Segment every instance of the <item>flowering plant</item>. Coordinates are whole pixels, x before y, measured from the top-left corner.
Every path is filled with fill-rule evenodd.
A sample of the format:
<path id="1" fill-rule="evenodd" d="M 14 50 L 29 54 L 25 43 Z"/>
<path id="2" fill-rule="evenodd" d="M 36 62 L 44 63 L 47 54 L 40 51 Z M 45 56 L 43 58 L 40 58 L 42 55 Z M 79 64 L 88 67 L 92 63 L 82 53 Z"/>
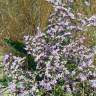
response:
<path id="1" fill-rule="evenodd" d="M 48 20 L 49 20 L 47 28 L 43 31 L 46 31 L 42 33 L 39 27 L 37 27 L 37 33 L 33 36 L 24 36 L 24 41 L 25 45 L 24 49 L 27 51 L 26 56 L 22 57 L 12 55 L 12 53 L 5 55 L 4 62 L 4 67 L 5 73 L 8 77 L 9 78 L 8 85 L 8 89 L 9 87 L 11 93 L 16 95 L 17 96 L 31 96 L 29 95 L 36 96 L 65 96 L 64 94 L 68 93 L 73 96 L 78 94 L 78 96 L 83 94 L 87 94 L 93 95 L 91 94 L 96 94 L 95 89 L 96 91 L 96 67 L 94 63 L 94 55 L 95 57 L 94 50 L 93 50 L 84 46 L 84 40 L 86 39 L 83 35 L 79 38 L 74 38 L 74 34 L 77 32 L 83 32 L 88 29 L 86 28 L 89 26 L 95 25 L 96 24 L 96 20 L 95 16 L 90 18 L 84 17 L 82 14 L 78 13 L 74 13 L 74 12 L 69 5 L 73 2 L 73 0 L 69 0 L 67 1 L 67 5 L 62 4 L 62 0 L 46 0 L 52 3 L 55 10 L 55 12 L 50 16 Z M 32 63 L 31 59 L 30 58 L 31 63 L 28 63 L 27 56 L 32 57 L 34 57 L 35 67 L 31 66 L 32 68 L 27 67 Z M 57 90 L 62 90 L 62 92 L 58 94 Z"/>

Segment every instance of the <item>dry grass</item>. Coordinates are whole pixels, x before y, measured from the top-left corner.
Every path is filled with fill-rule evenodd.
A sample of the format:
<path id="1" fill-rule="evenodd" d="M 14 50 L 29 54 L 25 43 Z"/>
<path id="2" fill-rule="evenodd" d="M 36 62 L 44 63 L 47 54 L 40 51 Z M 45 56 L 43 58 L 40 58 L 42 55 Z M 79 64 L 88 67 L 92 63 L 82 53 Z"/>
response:
<path id="1" fill-rule="evenodd" d="M 46 2 L 44 1 L 46 0 L 0 0 L 0 44 L 2 47 L 2 42 L 3 38 L 8 37 L 6 38 L 11 38 L 15 40 L 22 40 L 23 35 L 29 34 L 33 34 L 34 31 L 35 33 L 36 26 L 38 26 L 39 25 L 42 29 L 47 23 L 47 19 L 49 15 L 50 14 L 52 9 L 50 5 Z"/>

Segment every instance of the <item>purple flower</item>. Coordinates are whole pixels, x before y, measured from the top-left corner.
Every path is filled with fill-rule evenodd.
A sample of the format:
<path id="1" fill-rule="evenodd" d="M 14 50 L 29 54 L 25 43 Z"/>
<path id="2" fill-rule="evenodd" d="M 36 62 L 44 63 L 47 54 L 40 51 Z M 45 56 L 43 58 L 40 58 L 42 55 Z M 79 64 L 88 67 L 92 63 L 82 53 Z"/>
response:
<path id="1" fill-rule="evenodd" d="M 89 22 L 88 26 L 96 26 L 96 16 L 95 15 L 91 16 L 88 20 Z"/>
<path id="2" fill-rule="evenodd" d="M 9 85 L 10 92 L 11 91 L 14 93 L 16 90 L 16 84 L 11 82 Z"/>
<path id="3" fill-rule="evenodd" d="M 91 80 L 91 86 L 94 88 L 96 88 L 96 80 Z"/>
<path id="4" fill-rule="evenodd" d="M 4 57 L 3 61 L 3 65 L 4 63 L 5 65 L 10 57 L 7 53 Z"/>

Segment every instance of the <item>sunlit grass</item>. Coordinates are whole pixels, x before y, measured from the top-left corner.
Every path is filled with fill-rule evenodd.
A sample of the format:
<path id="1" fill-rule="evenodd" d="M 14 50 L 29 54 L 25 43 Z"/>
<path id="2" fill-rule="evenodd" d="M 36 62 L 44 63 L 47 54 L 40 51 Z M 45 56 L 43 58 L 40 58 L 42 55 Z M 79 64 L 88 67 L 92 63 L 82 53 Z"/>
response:
<path id="1" fill-rule="evenodd" d="M 35 31 L 37 26 L 40 26 L 41 28 L 45 27 L 47 23 L 47 19 L 52 10 L 51 6 L 44 0 L 0 0 L 0 44 L 2 47 L 2 39 L 6 37 L 9 38 L 11 38 L 15 40 L 22 40 L 22 37 L 25 35 L 29 34 L 33 34 Z"/>

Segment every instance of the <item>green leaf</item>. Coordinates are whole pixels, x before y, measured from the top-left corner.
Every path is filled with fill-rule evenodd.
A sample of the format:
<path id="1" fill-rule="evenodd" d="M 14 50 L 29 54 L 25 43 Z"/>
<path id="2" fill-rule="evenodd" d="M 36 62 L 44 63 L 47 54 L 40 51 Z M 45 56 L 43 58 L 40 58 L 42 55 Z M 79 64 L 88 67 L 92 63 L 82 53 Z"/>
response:
<path id="1" fill-rule="evenodd" d="M 1 79 L 3 80 L 0 79 L 0 84 L 6 87 L 8 86 L 8 83 L 6 78 Z"/>
<path id="2" fill-rule="evenodd" d="M 4 39 L 5 44 L 6 44 L 17 51 L 24 54 L 27 54 L 26 50 L 24 49 L 25 45 L 23 43 L 16 41 L 15 41 L 10 38 L 8 39 Z"/>
<path id="3" fill-rule="evenodd" d="M 32 69 L 34 72 L 36 69 L 37 63 L 35 61 L 33 56 L 29 55 L 27 55 L 28 68 L 30 71 Z"/>

